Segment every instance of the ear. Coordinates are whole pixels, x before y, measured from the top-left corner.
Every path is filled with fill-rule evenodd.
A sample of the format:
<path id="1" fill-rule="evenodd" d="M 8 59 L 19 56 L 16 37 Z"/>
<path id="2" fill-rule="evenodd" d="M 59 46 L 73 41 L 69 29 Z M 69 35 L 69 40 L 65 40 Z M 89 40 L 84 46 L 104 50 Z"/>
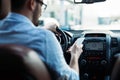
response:
<path id="1" fill-rule="evenodd" d="M 28 5 L 29 9 L 33 11 L 35 9 L 36 5 L 36 4 L 35 0 L 28 0 Z"/>

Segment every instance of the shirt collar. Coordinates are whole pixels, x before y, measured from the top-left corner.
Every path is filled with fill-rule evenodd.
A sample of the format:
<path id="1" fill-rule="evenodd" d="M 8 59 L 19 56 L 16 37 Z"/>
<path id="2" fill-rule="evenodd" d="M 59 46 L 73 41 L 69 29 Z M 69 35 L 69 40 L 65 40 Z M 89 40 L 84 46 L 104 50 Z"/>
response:
<path id="1" fill-rule="evenodd" d="M 9 16 L 8 14 L 7 18 L 17 21 L 29 23 L 29 24 L 34 25 L 30 19 L 23 15 L 18 13 L 11 12 L 10 14 L 9 12 Z"/>

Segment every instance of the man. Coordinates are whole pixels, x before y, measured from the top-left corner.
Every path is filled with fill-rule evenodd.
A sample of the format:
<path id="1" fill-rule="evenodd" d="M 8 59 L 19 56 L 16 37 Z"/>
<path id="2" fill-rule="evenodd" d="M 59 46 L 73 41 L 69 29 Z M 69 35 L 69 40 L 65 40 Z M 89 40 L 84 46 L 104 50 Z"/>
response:
<path id="1" fill-rule="evenodd" d="M 65 61 L 63 54 L 63 52 L 59 43 L 56 38 L 52 32 L 41 28 L 36 28 L 35 25 L 37 25 L 38 19 L 41 15 L 41 8 L 44 4 L 42 0 L 11 0 L 11 12 L 5 20 L 4 19 L 2 23 L 0 26 L 0 44 L 14 44 L 23 45 L 33 49 L 39 53 L 40 57 L 47 65 L 52 71 L 56 73 L 57 74 L 51 77 L 54 77 L 54 80 L 62 76 L 67 76 L 69 80 L 79 80 L 79 75 L 78 60 L 81 53 L 82 52 L 81 45 L 76 45 L 77 43 L 76 41 L 74 44 L 69 50 L 71 54 L 71 58 L 70 65 L 68 66 Z"/>

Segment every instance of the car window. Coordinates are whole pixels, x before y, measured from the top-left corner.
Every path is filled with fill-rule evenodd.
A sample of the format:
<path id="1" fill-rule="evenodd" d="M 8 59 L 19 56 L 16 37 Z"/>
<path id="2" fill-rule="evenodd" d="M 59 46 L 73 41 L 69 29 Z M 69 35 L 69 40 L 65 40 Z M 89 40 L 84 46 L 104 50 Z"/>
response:
<path id="1" fill-rule="evenodd" d="M 63 29 L 78 30 L 86 30 L 90 29 L 91 30 L 95 29 L 102 30 L 120 30 L 120 26 L 119 28 L 120 22 L 120 10 L 119 8 L 120 4 L 119 6 L 120 1 L 118 0 L 107 0 L 103 2 L 96 3 L 90 4 L 76 4 L 75 5 L 74 0 L 48 0 L 44 1 L 46 2 L 48 6 L 46 10 L 42 16 L 44 18 L 40 18 L 41 22 L 42 20 L 42 25 L 46 25 L 44 24 L 47 23 L 47 21 L 52 21 L 50 20 L 48 20 L 46 21 L 45 18 L 52 18 L 57 19 L 55 20 L 59 22 L 61 28 Z"/>

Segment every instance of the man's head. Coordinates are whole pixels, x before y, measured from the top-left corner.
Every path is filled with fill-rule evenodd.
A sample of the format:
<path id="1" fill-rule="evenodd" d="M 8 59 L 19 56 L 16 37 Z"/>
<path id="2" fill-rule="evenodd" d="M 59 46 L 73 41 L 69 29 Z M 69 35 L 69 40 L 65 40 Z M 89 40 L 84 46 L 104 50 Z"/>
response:
<path id="1" fill-rule="evenodd" d="M 0 20 L 5 18 L 10 10 L 10 0 L 0 0 Z"/>
<path id="2" fill-rule="evenodd" d="M 11 10 L 12 12 L 16 12 L 21 14 L 27 17 L 36 25 L 37 25 L 38 21 L 38 19 L 41 15 L 41 11 L 43 10 L 41 10 L 43 3 L 44 5 L 43 0 L 11 0 Z"/>

